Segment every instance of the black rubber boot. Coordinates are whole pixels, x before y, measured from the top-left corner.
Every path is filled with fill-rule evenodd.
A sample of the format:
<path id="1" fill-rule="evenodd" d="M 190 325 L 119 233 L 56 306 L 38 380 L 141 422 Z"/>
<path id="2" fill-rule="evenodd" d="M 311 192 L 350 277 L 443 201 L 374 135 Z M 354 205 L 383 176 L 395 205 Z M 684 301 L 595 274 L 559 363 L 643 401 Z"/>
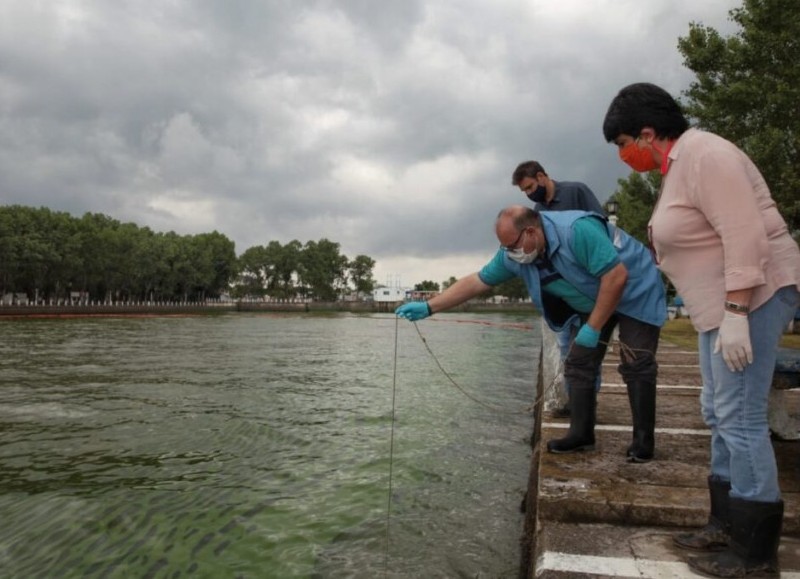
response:
<path id="1" fill-rule="evenodd" d="M 648 462 L 654 458 L 654 438 L 656 403 L 656 383 L 638 382 L 627 383 L 627 389 L 632 416 L 633 428 L 633 441 L 627 450 L 627 461 L 640 463 Z"/>
<path id="2" fill-rule="evenodd" d="M 712 475 L 708 477 L 708 484 L 710 499 L 710 513 L 708 522 L 705 527 L 696 531 L 673 535 L 673 541 L 678 547 L 700 551 L 722 551 L 728 546 L 730 537 L 729 492 L 731 487 L 730 482 L 718 478 Z"/>
<path id="3" fill-rule="evenodd" d="M 768 576 L 780 576 L 777 554 L 780 538 L 784 507 L 783 501 L 773 502 L 761 502 L 730 498 L 729 505 L 731 526 L 730 543 L 727 550 L 717 554 L 689 559 L 688 563 L 691 568 L 703 573 L 718 577 L 745 577 L 749 575 Z"/>
<path id="4" fill-rule="evenodd" d="M 595 441 L 594 434 L 596 402 L 596 394 L 593 383 L 590 388 L 571 386 L 569 394 L 570 409 L 570 427 L 566 437 L 548 441 L 547 446 L 548 451 L 554 453 L 566 453 L 590 450 L 594 450 Z"/>

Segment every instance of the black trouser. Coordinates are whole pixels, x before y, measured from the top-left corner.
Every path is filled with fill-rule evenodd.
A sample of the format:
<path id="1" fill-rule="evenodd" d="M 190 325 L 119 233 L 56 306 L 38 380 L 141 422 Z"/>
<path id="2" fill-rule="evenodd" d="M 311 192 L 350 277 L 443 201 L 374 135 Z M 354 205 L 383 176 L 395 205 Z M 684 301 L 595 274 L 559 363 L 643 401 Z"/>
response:
<path id="1" fill-rule="evenodd" d="M 618 369 L 626 384 L 641 382 L 652 384 L 656 383 L 658 367 L 656 355 L 661 328 L 618 313 L 613 315 L 601 330 L 598 346 L 594 348 L 586 348 L 574 343 L 574 339 L 577 329 L 573 329 L 572 343 L 565 362 L 564 375 L 569 387 L 593 388 L 606 352 L 608 343 L 615 327 L 619 326 L 620 362 Z M 584 324 L 587 318 L 582 318 Z"/>

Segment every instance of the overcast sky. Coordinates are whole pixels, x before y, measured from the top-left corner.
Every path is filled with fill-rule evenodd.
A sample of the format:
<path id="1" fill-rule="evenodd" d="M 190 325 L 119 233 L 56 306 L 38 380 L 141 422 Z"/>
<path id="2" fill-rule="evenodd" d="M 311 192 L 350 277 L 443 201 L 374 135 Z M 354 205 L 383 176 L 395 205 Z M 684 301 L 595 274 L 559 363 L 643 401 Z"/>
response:
<path id="1" fill-rule="evenodd" d="M 375 280 L 408 287 L 425 279 L 439 282 L 478 270 L 495 252 L 494 218 L 502 206 L 528 201 L 509 181 L 517 163 L 536 158 L 554 179 L 584 181 L 603 202 L 629 172 L 602 136 L 601 123 L 609 102 L 621 87 L 638 80 L 657 83 L 678 97 L 694 77 L 683 65 L 676 43 L 694 20 L 728 35 L 736 30 L 727 15 L 741 0 L 335 0 L 323 1 L 231 0 L 4 0 L 0 5 L 0 203 L 46 207 L 80 216 L 89 211 L 160 231 L 193 234 L 216 230 L 235 241 L 237 254 L 256 244 L 330 239 L 351 259 L 362 253 L 376 259 Z"/>

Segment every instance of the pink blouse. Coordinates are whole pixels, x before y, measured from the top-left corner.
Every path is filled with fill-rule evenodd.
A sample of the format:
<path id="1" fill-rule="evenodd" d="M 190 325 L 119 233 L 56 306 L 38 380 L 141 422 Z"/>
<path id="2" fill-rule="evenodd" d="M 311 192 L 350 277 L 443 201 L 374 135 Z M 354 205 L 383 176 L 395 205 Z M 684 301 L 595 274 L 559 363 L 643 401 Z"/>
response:
<path id="1" fill-rule="evenodd" d="M 754 288 L 750 304 L 751 311 L 763 304 L 780 288 L 790 285 L 800 286 L 800 250 L 790 235 L 762 176 L 751 160 L 732 143 L 716 135 L 690 128 L 677 140 L 669 153 L 669 169 L 663 180 L 662 189 L 649 224 L 650 235 L 660 269 L 666 274 L 683 299 L 696 331 L 703 332 L 718 328 L 724 316 L 724 303 L 727 291 Z"/>

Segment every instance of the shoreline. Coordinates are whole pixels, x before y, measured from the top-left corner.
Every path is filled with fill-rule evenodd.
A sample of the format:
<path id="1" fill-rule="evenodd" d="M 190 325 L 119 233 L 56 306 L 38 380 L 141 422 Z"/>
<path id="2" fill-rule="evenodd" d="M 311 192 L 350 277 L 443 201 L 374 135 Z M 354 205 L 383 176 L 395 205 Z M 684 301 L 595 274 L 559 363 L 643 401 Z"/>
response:
<path id="1" fill-rule="evenodd" d="M 279 303 L 233 302 L 222 304 L 184 303 L 161 304 L 129 303 L 79 305 L 0 305 L 0 319 L 21 318 L 64 318 L 87 317 L 143 317 L 205 315 L 242 312 L 271 312 L 294 313 L 339 312 L 368 313 L 390 313 L 403 302 L 325 302 Z M 471 313 L 536 313 L 532 303 L 495 304 L 478 302 L 473 302 L 454 308 L 450 312 Z"/>

